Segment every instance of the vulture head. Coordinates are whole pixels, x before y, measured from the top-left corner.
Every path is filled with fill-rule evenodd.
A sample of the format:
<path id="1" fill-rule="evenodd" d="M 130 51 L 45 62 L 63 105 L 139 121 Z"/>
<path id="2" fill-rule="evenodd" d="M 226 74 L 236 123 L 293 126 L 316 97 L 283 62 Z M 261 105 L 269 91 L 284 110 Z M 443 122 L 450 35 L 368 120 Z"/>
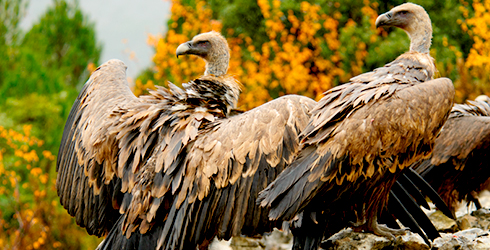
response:
<path id="1" fill-rule="evenodd" d="M 211 75 L 220 76 L 226 74 L 228 69 L 229 64 L 230 54 L 228 44 L 226 40 L 220 33 L 213 31 L 209 32 L 196 35 L 192 40 L 185 43 L 179 45 L 176 51 L 176 56 L 191 54 L 197 55 L 205 60 L 206 66 L 205 75 Z"/>
<path id="2" fill-rule="evenodd" d="M 431 21 L 429 16 L 422 6 L 411 3 L 407 3 L 400 5 L 393 8 L 389 11 L 377 17 L 376 24 L 376 28 L 384 26 L 390 27 L 391 26 L 400 28 L 406 31 L 411 40 L 410 51 L 413 51 L 423 53 L 429 53 L 430 45 L 431 45 L 432 31 Z"/>

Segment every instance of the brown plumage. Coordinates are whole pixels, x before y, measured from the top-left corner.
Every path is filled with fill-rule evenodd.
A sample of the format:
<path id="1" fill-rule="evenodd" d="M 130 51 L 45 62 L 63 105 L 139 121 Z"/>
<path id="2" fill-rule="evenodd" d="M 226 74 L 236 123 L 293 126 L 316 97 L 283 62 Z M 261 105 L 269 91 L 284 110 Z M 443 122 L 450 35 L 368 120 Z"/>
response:
<path id="1" fill-rule="evenodd" d="M 420 162 L 414 165 L 415 170 L 423 176 L 439 194 L 448 205 L 454 214 L 460 202 L 466 198 L 470 198 L 470 201 L 479 202 L 473 199 L 473 192 L 478 193 L 487 187 L 490 176 L 490 162 L 487 160 L 490 155 L 490 99 L 486 96 L 480 96 L 474 101 L 469 101 L 468 104 L 455 104 L 448 119 L 435 142 L 431 158 Z"/>
<path id="2" fill-rule="evenodd" d="M 291 167 L 284 171 L 259 197 L 260 205 L 271 206 L 270 219 L 292 219 L 302 211 L 299 217 L 312 219 L 318 230 L 326 230 L 326 236 L 348 225 L 348 221 L 357 221 L 359 228 L 381 235 L 389 235 L 399 232 L 377 224 L 376 220 L 382 208 L 386 205 L 389 191 L 402 170 L 430 153 L 433 142 L 442 125 L 446 120 L 453 103 L 454 89 L 451 81 L 446 78 L 433 79 L 435 68 L 433 60 L 428 53 L 432 32 L 429 18 L 423 7 L 409 3 L 401 5 L 378 17 L 376 22 L 377 26 L 395 26 L 406 30 L 411 39 L 410 51 L 401 55 L 394 61 L 373 71 L 352 78 L 350 82 L 327 91 L 314 110 L 308 125 L 300 135 L 301 150 Z"/>
<path id="3" fill-rule="evenodd" d="M 299 144 L 297 136 L 306 125 L 315 102 L 309 98 L 297 96 L 288 96 L 277 99 L 250 111 L 230 116 L 231 109 L 235 107 L 239 92 L 239 83 L 226 74 L 229 53 L 225 40 L 216 31 L 195 36 L 192 41 L 179 46 L 177 54 L 196 54 L 206 60 L 206 75 L 183 85 L 183 90 L 169 83 L 169 89 L 159 87 L 147 96 L 135 97 L 131 92 L 125 79 L 125 65 L 120 61 L 112 60 L 102 65 L 94 72 L 75 102 L 66 125 L 58 158 L 58 171 L 57 188 L 63 205 L 90 234 L 104 235 L 110 231 L 105 241 L 100 245 L 99 249 L 193 249 L 198 245 L 204 248 L 213 237 L 228 238 L 234 235 L 246 234 L 252 235 L 271 230 L 275 223 L 268 220 L 266 212 L 254 203 L 259 191 L 267 186 L 292 158 Z"/>
<path id="4" fill-rule="evenodd" d="M 230 109 L 235 106 L 239 92 L 239 85 L 233 78 L 226 75 L 216 76 L 207 75 L 183 85 L 185 89 L 183 90 L 171 84 L 169 89 L 159 88 L 150 95 L 138 98 L 130 91 L 125 74 L 126 67 L 122 61 L 110 60 L 98 68 L 90 77 L 73 106 L 66 124 L 58 158 L 58 168 L 57 189 L 62 203 L 71 215 L 75 216 L 79 225 L 86 227 L 88 232 L 100 236 L 106 234 L 111 228 L 115 218 L 120 217 L 111 212 L 120 207 L 123 193 L 134 186 L 134 176 L 153 151 L 157 143 L 165 138 L 169 140 L 161 143 L 160 147 L 167 143 L 176 150 L 194 136 L 200 125 L 218 117 L 225 117 Z M 192 112 L 202 104 L 201 102 L 209 103 L 211 109 L 200 112 Z M 215 88 L 226 92 L 227 96 L 214 96 Z M 222 50 L 228 50 L 227 43 L 218 43 Z M 170 128 L 179 135 L 172 137 L 171 131 L 164 131 Z M 216 36 L 216 34 L 208 33 L 199 37 Z M 228 64 L 221 67 L 226 69 Z M 112 202 L 108 199 L 112 195 Z M 184 137 L 182 143 L 180 137 Z"/>

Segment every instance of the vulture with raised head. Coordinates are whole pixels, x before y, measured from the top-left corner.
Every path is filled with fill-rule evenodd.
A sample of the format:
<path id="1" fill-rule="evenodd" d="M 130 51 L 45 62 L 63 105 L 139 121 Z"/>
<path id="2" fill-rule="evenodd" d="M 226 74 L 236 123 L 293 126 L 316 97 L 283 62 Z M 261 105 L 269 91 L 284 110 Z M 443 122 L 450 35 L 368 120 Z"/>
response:
<path id="1" fill-rule="evenodd" d="M 279 223 L 268 220 L 268 211 L 255 204 L 259 191 L 263 190 L 292 160 L 299 144 L 298 135 L 308 122 L 311 110 L 316 102 L 308 98 L 299 96 L 285 96 L 238 115 L 230 116 L 230 110 L 234 108 L 238 98 L 240 86 L 236 80 L 226 74 L 228 68 L 229 50 L 225 39 L 217 32 L 208 32 L 197 36 L 177 48 L 177 55 L 190 54 L 198 55 L 206 61 L 205 75 L 182 85 L 182 89 L 170 83 L 168 89 L 159 87 L 146 96 L 135 97 L 129 89 L 125 74 L 126 67 L 121 61 L 112 60 L 102 65 L 93 73 L 74 103 L 65 127 L 57 162 L 57 190 L 62 204 L 81 226 L 91 234 L 107 236 L 98 249 L 186 249 L 205 248 L 211 239 L 215 237 L 227 239 L 236 235 L 254 235 L 269 231 Z"/>
<path id="2" fill-rule="evenodd" d="M 327 237 L 354 221 L 356 229 L 387 236 L 404 232 L 378 224 L 377 219 L 382 209 L 386 206 L 389 192 L 402 170 L 418 160 L 428 156 L 432 149 L 432 145 L 440 129 L 446 120 L 453 104 L 454 90 L 451 80 L 444 78 L 432 79 L 436 70 L 433 58 L 429 55 L 432 33 L 431 21 L 427 13 L 421 6 L 410 3 L 405 3 L 376 18 L 376 26 L 394 26 L 405 30 L 411 39 L 410 50 L 384 66 L 352 78 L 350 82 L 328 90 L 312 112 L 312 116 L 307 126 L 300 135 L 300 151 L 290 167 L 281 173 L 259 196 L 258 202 L 264 207 L 271 207 L 269 217 L 273 220 L 295 220 L 310 230 L 293 230 L 296 248 L 305 249 L 316 249 L 324 234 Z"/>
<path id="3" fill-rule="evenodd" d="M 479 96 L 474 101 L 470 101 L 466 104 L 455 104 L 435 143 L 431 157 L 414 165 L 414 169 L 424 177 L 439 194 L 448 205 L 454 215 L 459 203 L 465 199 L 475 203 L 478 210 L 481 206 L 475 195 L 488 187 L 490 176 L 490 162 L 487 157 L 490 157 L 490 98 L 487 96 Z"/>

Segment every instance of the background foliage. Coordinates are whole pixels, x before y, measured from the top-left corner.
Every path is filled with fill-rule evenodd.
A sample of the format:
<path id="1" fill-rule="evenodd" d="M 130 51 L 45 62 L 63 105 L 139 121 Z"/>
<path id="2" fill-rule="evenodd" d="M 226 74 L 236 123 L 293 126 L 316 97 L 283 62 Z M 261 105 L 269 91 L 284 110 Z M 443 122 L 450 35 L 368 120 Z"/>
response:
<path id="1" fill-rule="evenodd" d="M 135 82 L 135 92 L 138 96 L 155 85 L 166 85 L 168 80 L 179 84 L 201 75 L 205 69 L 202 61 L 194 57 L 174 57 L 178 44 L 189 40 L 198 33 L 216 30 L 227 36 L 231 51 L 230 72 L 245 85 L 240 102 L 240 108 L 249 109 L 284 94 L 299 94 L 319 99 L 325 90 L 348 81 L 350 77 L 383 65 L 408 49 L 409 41 L 405 33 L 398 29 L 375 29 L 374 22 L 377 16 L 404 1 L 346 0 L 342 1 L 324 0 L 303 1 L 297 0 L 173 0 L 167 34 L 148 36 L 148 44 L 155 49 L 153 66 L 142 72 Z M 0 249 L 93 249 L 101 239 L 86 235 L 86 231 L 75 225 L 74 221 L 59 204 L 55 188 L 55 160 L 65 120 L 75 97 L 91 71 L 98 65 L 101 47 L 97 41 L 94 26 L 83 14 L 74 1 L 54 0 L 53 5 L 29 31 L 23 31 L 18 27 L 28 1 L 24 0 L 0 0 Z M 431 53 L 436 60 L 440 76 L 450 77 L 456 85 L 456 102 L 474 98 L 480 94 L 490 94 L 490 31 L 490 0 L 467 0 L 413 0 L 425 8 L 431 17 L 434 31 Z"/>
<path id="2" fill-rule="evenodd" d="M 203 73 L 203 64 L 197 59 L 182 58 L 178 59 L 171 57 L 179 43 L 190 39 L 196 34 L 214 29 L 222 32 L 228 39 L 232 52 L 232 59 L 230 63 L 230 73 L 235 75 L 245 86 L 240 104 L 243 109 L 248 109 L 285 94 L 300 94 L 319 99 L 326 89 L 348 81 L 350 77 L 383 65 L 407 50 L 409 46 L 409 39 L 401 29 L 375 29 L 374 23 L 378 13 L 382 13 L 404 2 L 396 0 L 387 1 L 351 0 L 340 1 L 322 0 L 307 1 L 289 0 L 260 0 L 256 1 L 236 0 L 219 1 L 215 0 L 173 0 L 171 18 L 168 23 L 169 31 L 162 37 L 149 37 L 149 44 L 155 47 L 154 65 L 137 79 L 136 93 L 141 93 L 153 84 L 165 85 L 167 80 L 177 83 L 184 82 Z M 440 76 L 450 77 L 454 82 L 457 89 L 456 101 L 460 102 L 483 93 L 489 93 L 487 68 L 488 51 L 487 36 L 489 2 L 455 0 L 445 1 L 427 0 L 429 1 L 414 0 L 418 4 L 423 5 L 430 15 L 433 23 L 434 31 L 431 53 L 436 60 Z"/>
<path id="3" fill-rule="evenodd" d="M 86 231 L 75 225 L 72 219 L 60 205 L 55 187 L 56 175 L 56 157 L 64 123 L 79 89 L 88 78 L 90 65 L 97 65 L 102 47 L 97 43 L 93 24 L 89 22 L 74 2 L 56 0 L 28 32 L 21 30 L 19 24 L 28 2 L 24 0 L 0 0 L 0 89 L 0 249 L 94 249 L 100 240 L 94 237 L 88 237 Z"/>

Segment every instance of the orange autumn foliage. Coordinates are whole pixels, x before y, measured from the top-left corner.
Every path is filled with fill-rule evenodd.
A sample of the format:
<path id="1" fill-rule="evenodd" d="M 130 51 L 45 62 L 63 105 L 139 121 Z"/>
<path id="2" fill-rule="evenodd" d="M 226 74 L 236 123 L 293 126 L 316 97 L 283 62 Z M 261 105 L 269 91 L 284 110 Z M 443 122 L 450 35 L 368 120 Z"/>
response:
<path id="1" fill-rule="evenodd" d="M 258 5 L 265 20 L 264 24 L 268 39 L 259 49 L 255 47 L 251 38 L 240 34 L 233 36 L 235 31 L 231 29 L 224 31 L 220 21 L 212 20 L 212 11 L 203 0 L 197 1 L 195 7 L 185 5 L 179 0 L 173 0 L 168 33 L 163 37 L 149 36 L 148 43 L 155 47 L 154 66 L 154 79 L 158 82 L 136 80 L 135 94 L 142 94 L 146 88 L 152 88 L 154 83 L 164 85 L 167 80 L 177 84 L 188 81 L 201 75 L 204 70 L 204 64 L 201 59 L 185 57 L 177 59 L 174 54 L 178 45 L 191 39 L 194 35 L 212 30 L 218 31 L 227 36 L 231 52 L 230 68 L 229 73 L 237 78 L 245 86 L 238 105 L 243 109 L 250 109 L 285 94 L 301 94 L 317 99 L 321 98 L 323 92 L 354 75 L 360 73 L 367 52 L 365 43 L 358 41 L 355 61 L 350 62 L 353 72 L 345 72 L 342 68 L 343 60 L 339 38 L 339 25 L 340 12 L 335 12 L 330 16 L 324 13 L 318 5 L 302 2 L 300 8 L 302 15 L 298 18 L 291 10 L 286 13 L 280 10 L 281 1 L 258 0 Z M 367 1 L 363 11 L 370 17 L 373 27 L 376 17 L 376 13 Z M 355 24 L 351 24 L 341 29 L 346 29 Z M 325 58 L 325 50 L 329 51 Z"/>
<path id="2" fill-rule="evenodd" d="M 41 217 L 43 208 L 29 204 L 28 200 L 33 199 L 35 203 L 40 203 L 46 198 L 47 192 L 50 189 L 48 185 L 49 175 L 39 167 L 40 158 L 36 149 L 43 145 L 42 141 L 30 135 L 32 126 L 24 124 L 22 133 L 14 130 L 5 128 L 0 126 L 0 144 L 5 146 L 0 150 L 0 196 L 5 198 L 0 201 L 9 204 L 10 209 L 3 208 L 0 212 L 0 245 L 5 246 L 10 246 L 11 249 L 35 249 L 46 248 L 45 244 L 54 244 L 57 242 L 48 242 L 47 240 L 50 229 L 42 222 L 46 219 Z M 46 162 L 53 161 L 55 157 L 48 151 L 43 151 L 42 161 Z M 32 198 L 21 194 L 26 190 L 33 194 Z M 13 213 L 10 217 L 14 220 L 6 220 L 6 213 Z"/>
<path id="3" fill-rule="evenodd" d="M 386 37 L 388 33 L 382 29 L 375 30 L 374 23 L 379 11 L 377 1 L 364 0 L 360 12 L 371 27 L 369 33 L 363 38 L 358 37 L 361 24 L 359 19 L 344 18 L 341 13 L 342 3 L 336 2 L 331 3 L 328 15 L 319 5 L 304 1 L 300 3 L 300 13 L 281 8 L 283 2 L 279 0 L 256 0 L 263 20 L 262 26 L 265 30 L 266 40 L 258 47 L 251 37 L 238 33 L 232 28 L 223 31 L 221 21 L 213 19 L 213 11 L 205 0 L 190 1 L 192 6 L 184 0 L 172 0 L 171 18 L 166 35 L 162 37 L 150 36 L 148 42 L 155 49 L 153 76 L 146 80 L 140 79 L 136 80 L 135 91 L 137 95 L 142 94 L 148 88 L 153 88 L 154 84 L 164 85 L 169 81 L 179 84 L 197 77 L 204 71 L 204 63 L 198 58 L 184 57 L 179 59 L 175 58 L 175 49 L 181 43 L 189 40 L 196 34 L 213 30 L 219 31 L 227 37 L 231 50 L 230 73 L 243 83 L 244 87 L 239 104 L 241 109 L 249 109 L 285 94 L 298 94 L 317 99 L 321 98 L 324 91 L 334 86 L 348 81 L 350 77 L 366 72 L 366 60 L 377 56 L 368 53 L 381 50 L 379 37 Z M 468 55 L 463 55 L 461 48 L 456 46 L 444 35 L 435 39 L 443 43 L 434 43 L 431 52 L 436 59 L 442 76 L 451 76 L 456 88 L 456 102 L 463 102 L 480 94 L 490 94 L 490 41 L 488 36 L 490 0 L 477 0 L 469 4 L 462 0 L 457 7 L 463 18 L 456 20 L 462 31 L 470 36 L 474 43 Z M 346 41 L 345 35 L 353 35 Z M 445 57 L 451 53 L 451 58 Z M 375 67 L 383 66 L 378 63 Z"/>
<path id="4" fill-rule="evenodd" d="M 465 20 L 458 20 L 462 30 L 468 33 L 473 41 L 473 44 L 466 59 L 459 59 L 457 65 L 460 76 L 459 80 L 455 82 L 456 90 L 456 101 L 468 99 L 472 100 L 481 94 L 490 95 L 490 8 L 490 0 L 474 0 L 471 5 L 464 1 L 460 9 L 463 13 Z"/>
<path id="5" fill-rule="evenodd" d="M 59 204 L 58 198 L 55 187 L 55 176 L 50 170 L 56 160 L 54 155 L 49 151 L 42 148 L 45 142 L 31 135 L 32 125 L 24 125 L 21 132 L 0 126 L 0 249 L 77 249 L 83 239 L 72 239 L 74 237 L 87 235 L 83 229 L 71 227 L 71 218 Z"/>

